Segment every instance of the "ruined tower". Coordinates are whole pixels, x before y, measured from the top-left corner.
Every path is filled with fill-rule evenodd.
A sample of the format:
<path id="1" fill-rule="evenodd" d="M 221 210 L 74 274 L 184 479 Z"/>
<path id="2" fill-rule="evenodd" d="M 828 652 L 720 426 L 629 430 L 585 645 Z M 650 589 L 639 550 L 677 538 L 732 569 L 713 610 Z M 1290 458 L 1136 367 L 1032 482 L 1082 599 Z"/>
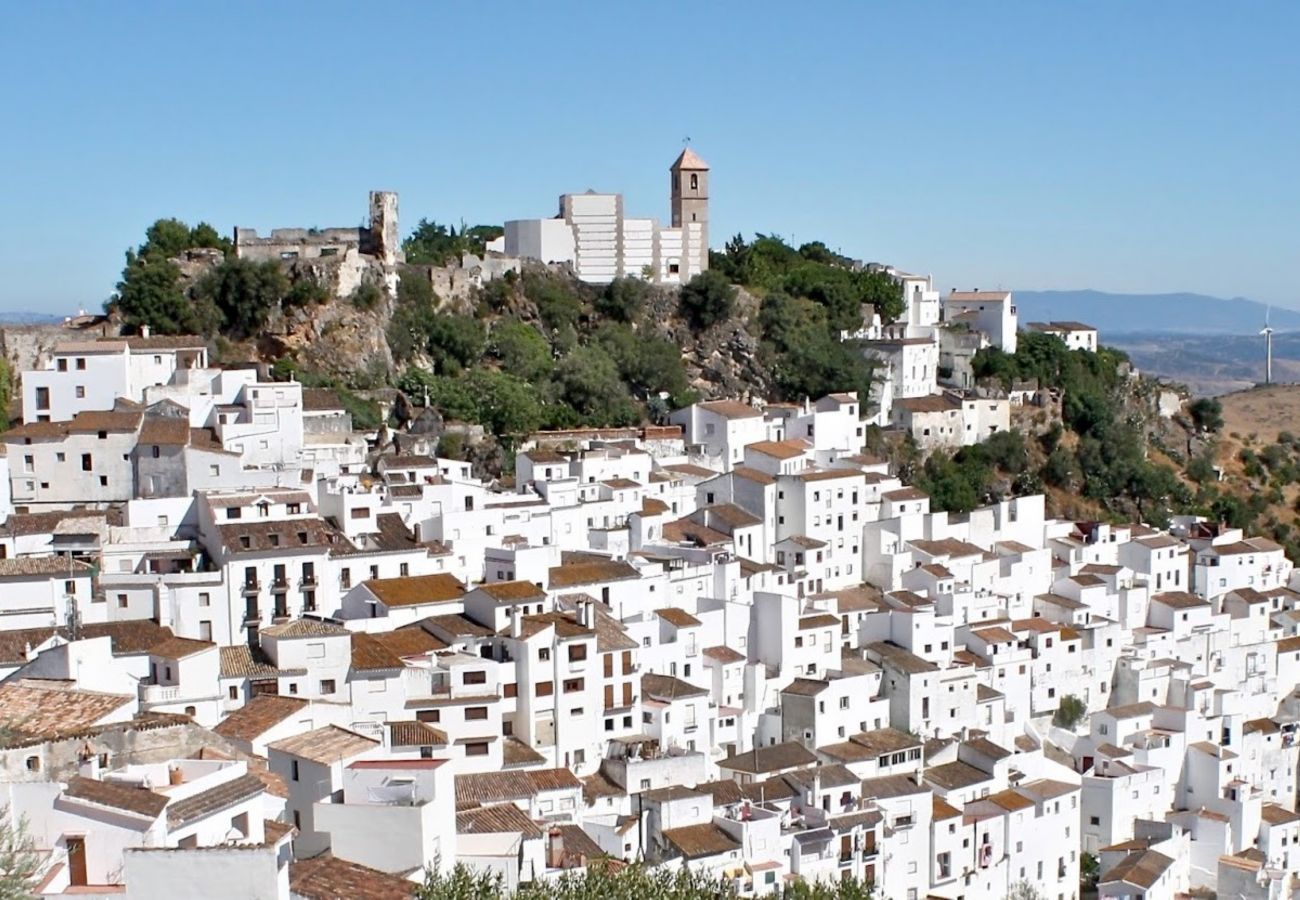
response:
<path id="1" fill-rule="evenodd" d="M 697 273 L 706 270 L 708 266 L 708 189 L 709 165 L 688 146 L 682 152 L 670 168 L 671 184 L 671 225 L 683 229 L 683 248 L 690 261 L 690 269 Z"/>
<path id="2" fill-rule="evenodd" d="M 386 267 L 391 267 L 404 260 L 400 242 L 398 218 L 398 196 L 396 192 L 384 191 L 371 191 L 370 196 L 370 213 L 368 241 L 363 242 L 363 251 L 378 257 Z"/>

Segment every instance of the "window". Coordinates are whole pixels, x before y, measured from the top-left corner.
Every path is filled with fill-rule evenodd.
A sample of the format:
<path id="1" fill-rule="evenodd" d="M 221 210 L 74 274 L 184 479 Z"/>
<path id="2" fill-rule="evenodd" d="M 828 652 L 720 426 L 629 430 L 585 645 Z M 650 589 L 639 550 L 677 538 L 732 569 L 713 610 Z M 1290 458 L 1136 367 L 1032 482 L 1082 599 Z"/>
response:
<path id="1" fill-rule="evenodd" d="M 489 747 L 487 742 L 474 742 L 465 744 L 465 756 L 486 756 L 489 752 Z"/>
<path id="2" fill-rule="evenodd" d="M 78 385 L 75 388 L 75 397 L 78 399 L 84 399 L 86 395 L 84 386 Z"/>
<path id="3" fill-rule="evenodd" d="M 291 760 L 291 780 L 295 782 L 300 780 L 299 764 L 297 760 Z"/>
<path id="4" fill-rule="evenodd" d="M 503 696 L 506 698 L 513 698 L 517 697 L 517 683 L 508 683 L 503 686 Z"/>
<path id="5" fill-rule="evenodd" d="M 464 715 L 466 721 L 479 721 L 488 719 L 488 710 L 486 706 L 480 706 L 476 707 L 466 707 Z"/>
<path id="6" fill-rule="evenodd" d="M 541 697 L 552 696 L 553 692 L 553 682 L 549 681 L 542 681 L 535 684 L 535 697 Z"/>
<path id="7" fill-rule="evenodd" d="M 550 660 L 550 648 L 544 647 L 538 649 L 538 660 L 542 662 L 546 662 Z"/>
<path id="8" fill-rule="evenodd" d="M 87 472 L 93 471 L 93 461 L 92 454 L 86 453 L 81 455 L 81 470 Z"/>
<path id="9" fill-rule="evenodd" d="M 120 593 L 117 595 L 118 607 L 120 609 L 127 609 L 129 605 L 129 599 L 127 594 Z"/>
<path id="10" fill-rule="evenodd" d="M 587 659 L 587 644 L 573 644 L 568 647 L 568 657 L 570 662 L 583 661 Z"/>
<path id="11" fill-rule="evenodd" d="M 34 755 L 26 758 L 25 766 L 28 771 L 37 772 L 41 771 L 41 760 L 39 756 Z"/>
<path id="12" fill-rule="evenodd" d="M 578 678 L 576 679 L 568 679 L 563 682 L 563 689 L 564 693 L 572 693 L 581 691 L 584 686 L 584 679 Z"/>
<path id="13" fill-rule="evenodd" d="M 486 683 L 486 672 L 481 670 L 476 671 L 466 671 L 462 677 L 462 683 L 466 685 L 480 685 Z"/>

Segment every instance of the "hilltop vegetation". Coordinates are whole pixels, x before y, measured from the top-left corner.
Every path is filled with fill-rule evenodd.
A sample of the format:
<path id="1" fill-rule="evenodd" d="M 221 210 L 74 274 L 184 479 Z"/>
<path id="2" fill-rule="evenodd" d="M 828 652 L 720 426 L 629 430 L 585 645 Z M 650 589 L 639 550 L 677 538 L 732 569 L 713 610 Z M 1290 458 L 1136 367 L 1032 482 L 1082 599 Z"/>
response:
<path id="1" fill-rule="evenodd" d="M 797 400 L 841 390 L 869 391 L 874 367 L 839 332 L 858 329 L 873 311 L 889 320 L 902 310 L 901 289 L 884 274 L 861 270 L 816 242 L 794 249 L 776 236 L 758 235 L 751 244 L 737 236 L 712 261 L 714 268 L 676 290 L 625 277 L 604 286 L 587 285 L 560 271 L 537 265 L 483 286 L 466 305 L 436 295 L 424 267 L 448 264 L 466 253 L 479 253 L 500 230 L 489 226 L 452 228 L 423 219 L 403 244 L 408 262 L 391 299 L 374 278 L 366 280 L 346 297 L 335 297 L 308 262 L 254 263 L 234 258 L 232 246 L 205 223 L 194 227 L 170 219 L 154 223 L 141 246 L 128 252 L 123 277 L 109 306 L 129 331 L 149 324 L 157 334 L 194 332 L 212 337 L 222 359 L 250 358 L 270 364 L 278 375 L 352 391 L 396 385 L 417 403 L 427 402 L 446 418 L 481 424 L 502 442 L 537 428 L 620 425 L 661 419 L 668 410 L 702 397 L 751 395 L 771 400 Z M 323 352 L 318 337 L 331 331 L 379 337 L 379 352 L 349 355 L 342 367 L 337 353 Z M 370 421 L 372 411 L 357 403 L 359 421 Z M 312 328 L 299 339 L 292 332 Z"/>

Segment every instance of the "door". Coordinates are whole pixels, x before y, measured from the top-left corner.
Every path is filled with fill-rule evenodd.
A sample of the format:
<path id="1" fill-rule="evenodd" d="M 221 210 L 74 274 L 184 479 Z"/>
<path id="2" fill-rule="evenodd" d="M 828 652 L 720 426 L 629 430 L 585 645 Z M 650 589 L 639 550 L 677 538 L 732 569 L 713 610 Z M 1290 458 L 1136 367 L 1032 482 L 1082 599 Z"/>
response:
<path id="1" fill-rule="evenodd" d="M 87 878 L 86 855 L 84 837 L 65 837 L 68 859 L 70 886 L 86 886 L 88 882 Z"/>

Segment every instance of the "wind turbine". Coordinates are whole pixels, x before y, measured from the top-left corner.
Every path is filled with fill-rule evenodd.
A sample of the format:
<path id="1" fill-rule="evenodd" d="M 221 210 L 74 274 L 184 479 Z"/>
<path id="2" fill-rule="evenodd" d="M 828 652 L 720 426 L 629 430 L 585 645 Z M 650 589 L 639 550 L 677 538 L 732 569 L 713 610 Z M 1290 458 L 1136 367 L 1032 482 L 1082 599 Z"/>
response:
<path id="1" fill-rule="evenodd" d="M 1269 323 L 1271 312 L 1271 306 L 1266 308 L 1266 323 L 1260 334 L 1265 336 L 1266 344 L 1266 357 L 1265 384 L 1268 385 L 1272 383 L 1272 338 L 1274 331 Z"/>

